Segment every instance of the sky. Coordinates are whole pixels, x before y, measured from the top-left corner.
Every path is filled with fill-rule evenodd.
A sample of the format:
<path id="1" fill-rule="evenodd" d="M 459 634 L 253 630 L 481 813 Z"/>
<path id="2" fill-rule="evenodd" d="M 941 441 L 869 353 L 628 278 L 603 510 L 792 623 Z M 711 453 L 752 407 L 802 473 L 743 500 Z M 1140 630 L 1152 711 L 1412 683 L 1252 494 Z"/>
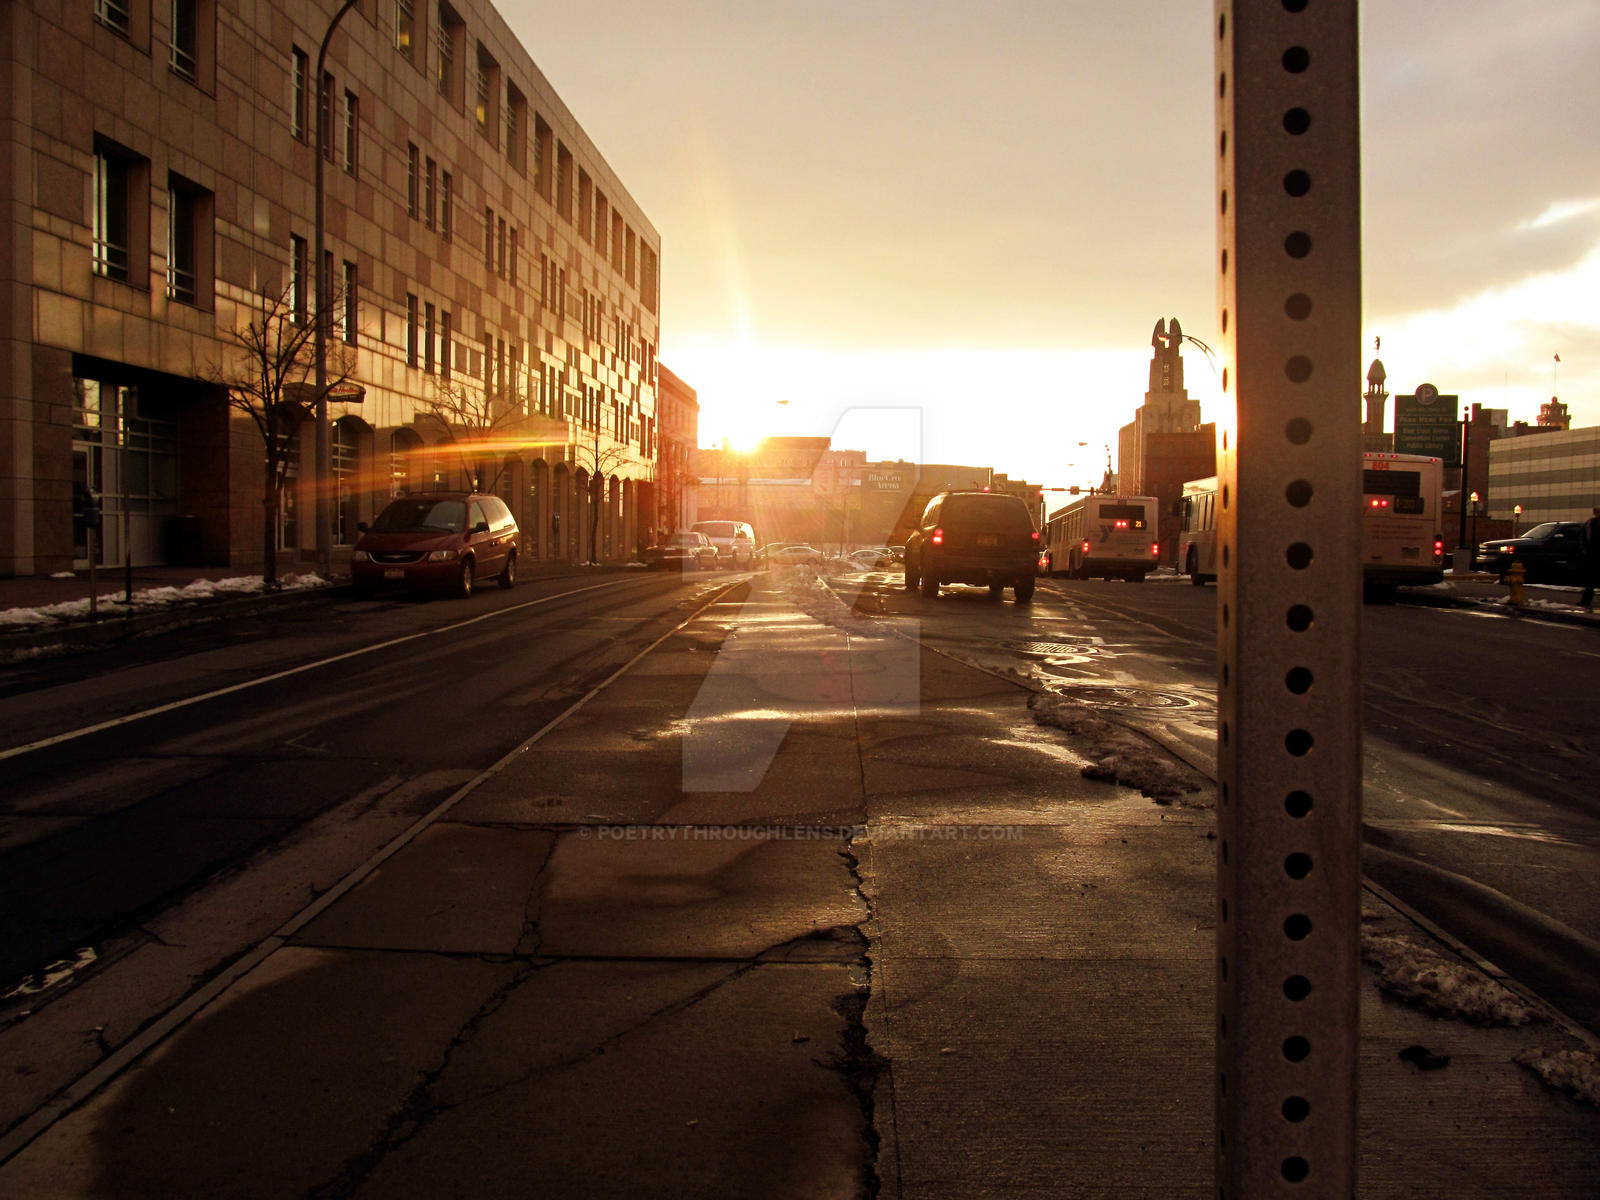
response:
<path id="1" fill-rule="evenodd" d="M 699 393 L 701 445 L 768 434 L 823 436 L 877 458 L 979 464 L 1050 487 L 1097 482 L 1146 389 L 1154 323 L 1177 316 L 1185 332 L 1219 348 L 1216 263 L 1212 5 L 1208 0 L 586 0 L 581 4 L 499 0 L 500 12 L 662 237 L 660 361 Z M 1575 427 L 1600 423 L 1600 3 L 1578 0 L 1372 0 L 1361 6 L 1364 368 L 1379 337 L 1391 393 L 1412 392 L 1421 382 L 1531 423 L 1554 393 L 1569 405 Z M 1184 350 L 1186 385 L 1208 421 L 1220 415 L 1219 364 L 1191 344 Z M 1366 380 L 1350 381 L 1355 408 Z"/>

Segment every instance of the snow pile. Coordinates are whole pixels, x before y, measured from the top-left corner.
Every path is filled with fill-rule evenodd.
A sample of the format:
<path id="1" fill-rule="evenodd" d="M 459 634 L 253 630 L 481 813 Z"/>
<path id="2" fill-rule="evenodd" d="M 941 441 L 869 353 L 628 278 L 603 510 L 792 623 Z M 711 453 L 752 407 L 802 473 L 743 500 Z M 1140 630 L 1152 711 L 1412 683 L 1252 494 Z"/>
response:
<path id="1" fill-rule="evenodd" d="M 260 575 L 217 580 L 197 579 L 181 588 L 169 586 L 142 589 L 133 593 L 131 606 L 123 603 L 124 592 L 120 590 L 101 594 L 97 602 L 97 616 L 108 616 L 148 612 L 226 597 L 261 593 L 266 590 Z M 88 597 L 39 607 L 0 609 L 0 630 L 51 626 L 89 619 L 90 605 Z M 277 591 L 298 591 L 327 586 L 326 581 L 314 573 L 291 574 L 280 577 Z"/>
<path id="2" fill-rule="evenodd" d="M 1457 959 L 1449 958 L 1406 938 L 1397 935 L 1368 933 L 1362 936 L 1361 959 L 1376 970 L 1378 986 L 1398 999 L 1436 1015 L 1460 1018 L 1475 1024 L 1521 1026 L 1543 1019 L 1512 992 Z"/>
<path id="3" fill-rule="evenodd" d="M 1090 706 L 1079 701 L 1059 696 L 1035 694 L 1028 701 L 1036 723 L 1060 728 L 1070 734 L 1087 740 L 1086 756 L 1093 760 L 1080 771 L 1087 778 L 1116 782 L 1135 789 L 1160 803 L 1170 803 L 1174 798 L 1200 790 L 1191 772 L 1169 760 L 1132 732 L 1098 717 Z"/>
<path id="4" fill-rule="evenodd" d="M 1593 1053 L 1574 1050 L 1552 1051 L 1536 1048 L 1523 1051 L 1514 1056 L 1514 1061 L 1534 1071 L 1548 1084 L 1592 1105 L 1600 1107 L 1600 1062 Z"/>

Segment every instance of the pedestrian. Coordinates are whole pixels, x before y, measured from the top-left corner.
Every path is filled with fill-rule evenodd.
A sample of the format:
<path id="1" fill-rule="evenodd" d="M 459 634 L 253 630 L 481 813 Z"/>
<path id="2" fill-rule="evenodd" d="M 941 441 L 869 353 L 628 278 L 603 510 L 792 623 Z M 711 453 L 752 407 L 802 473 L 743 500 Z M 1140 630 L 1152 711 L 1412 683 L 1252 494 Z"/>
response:
<path id="1" fill-rule="evenodd" d="M 1582 527 L 1581 536 L 1584 588 L 1580 601 L 1582 607 L 1592 610 L 1596 587 L 1600 582 L 1600 505 L 1593 507 L 1593 514 Z"/>

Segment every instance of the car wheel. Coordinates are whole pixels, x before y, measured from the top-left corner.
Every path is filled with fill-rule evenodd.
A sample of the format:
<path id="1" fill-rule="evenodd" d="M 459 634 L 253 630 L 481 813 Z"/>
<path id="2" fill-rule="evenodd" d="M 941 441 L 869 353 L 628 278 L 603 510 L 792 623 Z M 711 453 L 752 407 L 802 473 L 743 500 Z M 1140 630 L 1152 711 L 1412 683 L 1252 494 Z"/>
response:
<path id="1" fill-rule="evenodd" d="M 1191 584 L 1198 587 L 1203 586 L 1205 582 L 1198 569 L 1198 554 L 1192 547 L 1187 556 L 1185 570 L 1189 576 Z"/>
<path id="2" fill-rule="evenodd" d="M 460 572 L 457 578 L 455 590 L 457 597 L 464 599 L 469 597 L 473 594 L 475 582 L 475 574 L 474 563 L 471 558 L 467 558 L 462 561 Z"/>
<path id="3" fill-rule="evenodd" d="M 1035 581 L 1030 578 L 1018 580 L 1014 586 L 1014 602 L 1019 605 L 1026 605 L 1031 603 L 1035 588 Z"/>
<path id="4" fill-rule="evenodd" d="M 912 566 L 908 562 L 903 564 L 904 578 L 903 589 L 909 592 L 917 589 L 919 581 L 919 576 Z"/>
<path id="5" fill-rule="evenodd" d="M 508 590 L 514 586 L 516 579 L 516 555 L 513 551 L 507 557 L 505 567 L 497 579 L 498 587 Z"/>
<path id="6" fill-rule="evenodd" d="M 988 585 L 989 597 L 993 600 L 999 600 L 1003 595 L 1005 585 L 1000 583 L 992 583 Z"/>
<path id="7" fill-rule="evenodd" d="M 922 596 L 930 599 L 937 598 L 939 594 L 939 581 L 936 577 L 924 571 L 920 577 L 920 591 Z"/>

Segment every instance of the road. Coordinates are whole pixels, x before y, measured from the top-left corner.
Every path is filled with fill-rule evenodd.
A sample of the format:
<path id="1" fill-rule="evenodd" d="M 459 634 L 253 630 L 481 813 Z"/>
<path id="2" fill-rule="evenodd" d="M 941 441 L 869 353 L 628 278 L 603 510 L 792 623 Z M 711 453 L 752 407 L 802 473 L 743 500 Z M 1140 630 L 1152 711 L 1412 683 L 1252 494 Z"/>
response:
<path id="1" fill-rule="evenodd" d="M 1600 746 L 1593 734 L 1593 681 L 1600 666 L 1600 644 L 1591 628 L 1521 620 L 1482 610 L 1402 604 L 1365 606 L 1362 636 L 1364 695 L 1364 871 L 1366 876 L 1528 986 L 1579 1024 L 1600 1032 L 1600 896 L 1580 881 L 1595 877 L 1600 840 Z M 887 611 L 920 616 L 925 641 L 1000 669 L 1026 669 L 1047 688 L 1091 702 L 1153 736 L 1196 766 L 1214 770 L 1216 590 L 1180 584 L 1053 580 L 1042 582 L 1030 611 L 992 603 L 981 589 L 948 588 L 937 602 L 903 593 L 897 575 L 870 576 L 869 591 Z"/>
<path id="2" fill-rule="evenodd" d="M 534 583 L 460 604 L 352 600 L 191 630 L 67 662 L 12 669 L 0 685 L 0 991 L 11 1014 L 149 940 L 148 921 L 206 883 L 292 857 L 300 865 L 233 918 L 238 926 L 183 969 L 201 977 L 384 842 L 568 706 L 737 575 L 678 578 L 628 574 Z M 1590 630 L 1403 605 L 1364 610 L 1367 875 L 1592 1029 L 1600 1029 L 1600 901 L 1574 882 L 1592 876 L 1600 834 L 1599 767 L 1587 694 L 1600 653 Z M 1092 700 L 1204 768 L 1211 759 L 1215 590 L 1183 586 L 1047 581 L 1030 609 L 994 603 L 979 589 L 951 588 L 936 602 L 902 592 L 897 574 L 880 572 L 846 578 L 868 611 L 918 616 L 925 644 L 1002 669 L 1027 671 L 1049 689 Z"/>
<path id="3" fill-rule="evenodd" d="M 6 1017 L 83 971 L 97 971 L 151 937 L 144 923 L 202 886 L 296 841 L 304 859 L 296 887 L 232 918 L 239 926 L 213 956 L 219 962 L 306 902 L 305 888 L 323 886 L 392 837 L 397 823 L 416 819 L 674 626 L 707 594 L 730 586 L 733 577 L 624 574 L 542 581 L 456 603 L 399 599 L 336 602 L 178 632 L 96 655 L 7 671 L 0 696 L 0 984 Z M 195 961 L 185 968 L 202 975 L 216 964 Z"/>

